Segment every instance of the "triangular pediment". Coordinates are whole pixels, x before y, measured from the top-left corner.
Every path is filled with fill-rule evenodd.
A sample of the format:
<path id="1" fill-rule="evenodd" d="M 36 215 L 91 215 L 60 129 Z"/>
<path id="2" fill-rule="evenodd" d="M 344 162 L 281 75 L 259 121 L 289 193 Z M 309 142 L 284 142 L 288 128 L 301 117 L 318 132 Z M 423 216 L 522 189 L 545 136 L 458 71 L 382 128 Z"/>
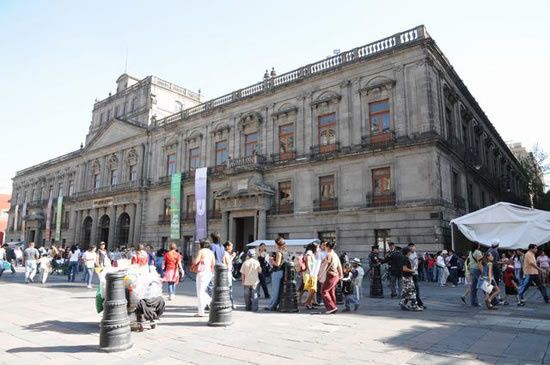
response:
<path id="1" fill-rule="evenodd" d="M 120 120 L 114 119 L 100 129 L 94 138 L 89 143 L 86 147 L 86 150 L 90 151 L 105 147 L 126 139 L 143 134 L 146 129 L 146 127 Z"/>

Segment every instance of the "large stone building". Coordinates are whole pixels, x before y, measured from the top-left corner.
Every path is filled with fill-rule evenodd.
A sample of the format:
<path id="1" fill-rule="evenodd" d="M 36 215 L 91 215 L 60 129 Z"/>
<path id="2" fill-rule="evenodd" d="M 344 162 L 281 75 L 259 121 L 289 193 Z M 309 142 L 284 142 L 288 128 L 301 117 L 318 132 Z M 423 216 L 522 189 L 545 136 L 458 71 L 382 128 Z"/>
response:
<path id="1" fill-rule="evenodd" d="M 52 207 L 50 222 L 55 222 L 55 204 L 48 204 L 49 197 L 64 194 L 60 235 L 64 244 L 106 241 L 111 247 L 140 241 L 164 246 L 169 239 L 170 174 L 182 171 L 181 247 L 188 250 L 194 234 L 194 169 L 208 166 L 208 229 L 236 242 L 239 249 L 251 239 L 275 238 L 279 234 L 292 238 L 322 237 L 339 241 L 341 249 L 363 257 L 373 243 L 416 241 L 421 250 L 435 250 L 450 245 L 449 220 L 497 201 L 525 199 L 518 162 L 424 27 L 420 26 L 280 75 L 266 74 L 263 81 L 201 104 L 199 95 L 152 76 L 139 81 L 125 74 L 119 77 L 117 93 L 95 104 L 87 142 L 81 149 L 18 172 L 14 179 L 8 238 L 48 242 L 47 205 Z M 26 230 L 21 232 L 22 219 Z"/>

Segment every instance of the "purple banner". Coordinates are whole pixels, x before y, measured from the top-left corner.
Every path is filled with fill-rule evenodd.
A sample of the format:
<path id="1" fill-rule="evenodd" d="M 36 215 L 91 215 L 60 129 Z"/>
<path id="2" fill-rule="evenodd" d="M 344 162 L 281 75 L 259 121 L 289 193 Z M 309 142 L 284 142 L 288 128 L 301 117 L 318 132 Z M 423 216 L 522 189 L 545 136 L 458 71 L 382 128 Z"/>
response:
<path id="1" fill-rule="evenodd" d="M 195 239 L 203 239 L 207 237 L 207 208 L 206 203 L 207 181 L 207 167 L 195 169 L 195 209 Z"/>

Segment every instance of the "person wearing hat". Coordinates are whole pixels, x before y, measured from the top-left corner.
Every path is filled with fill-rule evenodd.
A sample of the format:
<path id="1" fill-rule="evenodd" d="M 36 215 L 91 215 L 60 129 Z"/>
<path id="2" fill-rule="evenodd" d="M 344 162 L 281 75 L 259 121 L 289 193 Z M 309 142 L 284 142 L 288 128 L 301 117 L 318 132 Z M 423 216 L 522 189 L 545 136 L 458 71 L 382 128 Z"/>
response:
<path id="1" fill-rule="evenodd" d="M 371 251 L 369 255 L 369 271 L 371 271 L 371 275 L 370 298 L 383 298 L 383 289 L 381 275 L 381 267 L 380 269 L 381 262 L 378 251 L 379 247 L 378 245 L 373 245 Z"/>
<path id="2" fill-rule="evenodd" d="M 361 291 L 363 279 L 365 273 L 363 268 L 362 268 L 360 259 L 358 258 L 353 258 L 351 262 L 352 268 L 352 272 L 355 277 L 354 282 L 355 290 L 355 294 L 359 302 L 361 299 Z"/>
<path id="3" fill-rule="evenodd" d="M 255 257 L 255 249 L 249 249 L 247 252 L 246 259 L 240 270 L 243 286 L 245 306 L 245 310 L 256 312 L 258 311 L 258 295 L 257 288 L 260 281 L 259 276 L 262 271 L 260 263 Z"/>

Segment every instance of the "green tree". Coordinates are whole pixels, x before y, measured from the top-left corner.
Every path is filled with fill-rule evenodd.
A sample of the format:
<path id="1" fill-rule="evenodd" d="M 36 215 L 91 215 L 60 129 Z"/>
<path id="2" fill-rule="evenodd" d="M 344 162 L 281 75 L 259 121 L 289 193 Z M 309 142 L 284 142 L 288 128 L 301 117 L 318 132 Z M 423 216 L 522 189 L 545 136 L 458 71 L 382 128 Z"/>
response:
<path id="1" fill-rule="evenodd" d="M 529 194 L 530 206 L 536 208 L 541 209 L 550 210 L 550 196 L 544 181 L 544 176 L 550 172 L 550 164 L 548 160 L 548 154 L 537 144 L 535 144 L 530 152 L 525 156 L 519 159 L 519 161 L 526 177 L 526 181 L 524 181 Z"/>

